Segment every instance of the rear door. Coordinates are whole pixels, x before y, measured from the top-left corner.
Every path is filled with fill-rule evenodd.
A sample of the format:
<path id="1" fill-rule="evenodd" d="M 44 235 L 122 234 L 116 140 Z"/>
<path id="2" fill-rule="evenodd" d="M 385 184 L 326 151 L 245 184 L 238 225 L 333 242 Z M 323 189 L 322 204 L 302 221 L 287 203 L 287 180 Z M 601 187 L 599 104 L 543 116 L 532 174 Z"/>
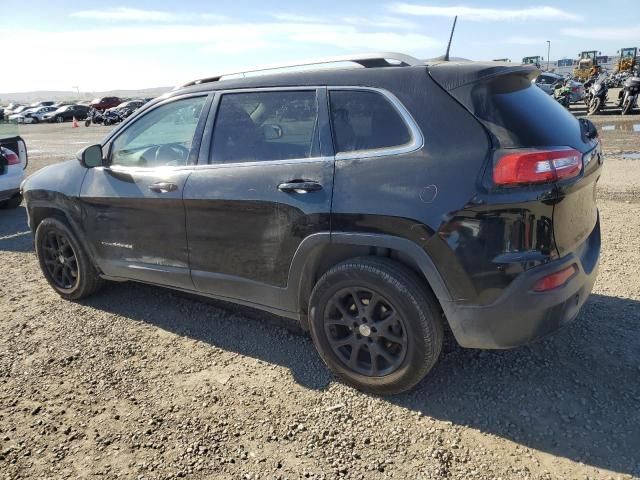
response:
<path id="1" fill-rule="evenodd" d="M 278 294 L 287 286 L 289 269 L 296 250 L 304 238 L 315 233 L 330 231 L 330 216 L 333 185 L 333 160 L 320 146 L 320 129 L 327 129 L 326 99 L 324 90 L 312 88 L 272 89 L 220 93 L 216 101 L 218 111 L 211 117 L 212 133 L 203 140 L 201 163 L 188 179 L 184 192 L 192 280 L 197 289 L 208 294 L 234 298 L 267 306 L 282 307 Z"/>
<path id="2" fill-rule="evenodd" d="M 83 228 L 97 256 L 97 262 L 104 273 L 110 276 L 137 280 L 189 289 L 193 288 L 189 273 L 184 208 L 182 197 L 185 184 L 196 163 L 199 141 L 210 99 L 205 93 L 170 99 L 158 105 L 119 131 L 104 148 L 108 153 L 108 166 L 89 169 L 82 186 L 80 197 L 83 212 Z"/>

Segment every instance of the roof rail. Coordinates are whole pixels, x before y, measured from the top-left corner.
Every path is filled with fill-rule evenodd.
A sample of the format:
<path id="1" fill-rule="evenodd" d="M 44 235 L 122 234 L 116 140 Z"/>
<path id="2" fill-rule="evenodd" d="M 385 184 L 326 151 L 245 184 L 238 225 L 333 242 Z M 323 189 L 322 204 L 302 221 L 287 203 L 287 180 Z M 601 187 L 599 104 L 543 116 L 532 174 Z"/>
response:
<path id="1" fill-rule="evenodd" d="M 374 53 L 355 54 L 308 60 L 300 63 L 268 66 L 240 71 L 234 72 L 229 72 L 209 77 L 193 80 L 177 88 L 182 88 L 199 84 L 219 81 L 225 77 L 239 75 L 244 76 L 249 73 L 266 72 L 283 69 L 346 62 L 351 62 L 366 68 L 409 66 L 424 65 L 423 61 L 405 54 L 390 52 L 378 52 Z"/>

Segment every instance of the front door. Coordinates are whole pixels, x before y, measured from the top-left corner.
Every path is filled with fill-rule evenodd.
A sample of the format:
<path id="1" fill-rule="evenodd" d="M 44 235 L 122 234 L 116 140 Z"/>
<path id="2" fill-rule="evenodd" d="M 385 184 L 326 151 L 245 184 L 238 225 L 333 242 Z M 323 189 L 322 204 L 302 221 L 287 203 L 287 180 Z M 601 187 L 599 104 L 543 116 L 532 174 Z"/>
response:
<path id="1" fill-rule="evenodd" d="M 150 110 L 129 124 L 104 146 L 108 156 L 107 166 L 90 169 L 85 177 L 80 194 L 83 211 L 83 227 L 96 255 L 97 264 L 106 275 L 184 288 L 193 289 L 189 273 L 184 207 L 182 197 L 184 188 L 197 157 L 199 127 L 203 126 L 205 114 L 201 115 L 207 102 L 207 95 L 171 99 Z"/>
<path id="2" fill-rule="evenodd" d="M 300 90 L 264 90 L 236 93 L 223 93 L 219 98 L 207 164 L 198 166 L 187 181 L 184 192 L 191 271 L 195 287 L 205 293 L 277 308 L 282 305 L 278 297 L 287 286 L 289 269 L 296 250 L 304 238 L 314 233 L 330 231 L 330 214 L 333 183 L 333 157 L 322 156 L 319 132 L 326 122 L 326 109 L 319 108 L 316 89 Z"/>

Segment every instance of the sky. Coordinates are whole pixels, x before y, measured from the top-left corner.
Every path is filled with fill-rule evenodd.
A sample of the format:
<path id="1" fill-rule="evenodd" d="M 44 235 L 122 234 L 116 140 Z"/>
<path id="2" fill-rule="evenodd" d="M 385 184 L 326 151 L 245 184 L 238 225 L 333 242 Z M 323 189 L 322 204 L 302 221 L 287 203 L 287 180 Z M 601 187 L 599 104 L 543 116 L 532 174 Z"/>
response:
<path id="1" fill-rule="evenodd" d="M 444 54 L 454 14 L 459 16 L 451 51 L 452 55 L 477 60 L 508 58 L 518 62 L 525 56 L 541 55 L 547 57 L 547 40 L 551 41 L 551 59 L 575 58 L 581 50 L 599 50 L 605 55 L 614 55 L 622 47 L 640 46 L 640 11 L 637 0 L 616 0 L 614 9 L 601 2 L 578 0 L 525 2 L 516 0 L 468 1 L 380 0 L 281 0 L 274 2 L 234 0 L 128 1 L 61 0 L 37 1 L 0 0 L 0 57 L 3 61 L 0 89 L 1 93 L 40 90 L 70 90 L 76 86 L 82 92 L 129 88 L 134 89 L 178 85 L 194 79 L 256 66 L 289 63 L 304 59 L 376 51 L 403 52 L 423 59 Z"/>

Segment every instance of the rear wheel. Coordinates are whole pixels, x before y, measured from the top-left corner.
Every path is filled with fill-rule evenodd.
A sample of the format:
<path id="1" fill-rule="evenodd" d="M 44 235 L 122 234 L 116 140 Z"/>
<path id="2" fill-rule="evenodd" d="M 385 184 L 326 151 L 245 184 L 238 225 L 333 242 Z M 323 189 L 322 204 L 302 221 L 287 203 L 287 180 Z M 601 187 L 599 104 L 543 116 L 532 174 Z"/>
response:
<path id="1" fill-rule="evenodd" d="M 78 300 L 88 296 L 100 289 L 105 284 L 98 274 L 85 251 L 70 228 L 63 222 L 56 218 L 46 218 L 38 226 L 35 237 L 36 250 L 40 266 L 48 282 L 59 295 L 70 300 Z"/>
<path id="2" fill-rule="evenodd" d="M 442 347 L 443 329 L 439 307 L 433 295 L 412 271 L 388 259 L 364 257 L 342 263 L 329 270 L 318 282 L 313 290 L 310 301 L 310 324 L 313 341 L 323 360 L 331 370 L 347 383 L 359 389 L 378 394 L 395 394 L 411 389 L 427 374 L 436 362 Z"/>

